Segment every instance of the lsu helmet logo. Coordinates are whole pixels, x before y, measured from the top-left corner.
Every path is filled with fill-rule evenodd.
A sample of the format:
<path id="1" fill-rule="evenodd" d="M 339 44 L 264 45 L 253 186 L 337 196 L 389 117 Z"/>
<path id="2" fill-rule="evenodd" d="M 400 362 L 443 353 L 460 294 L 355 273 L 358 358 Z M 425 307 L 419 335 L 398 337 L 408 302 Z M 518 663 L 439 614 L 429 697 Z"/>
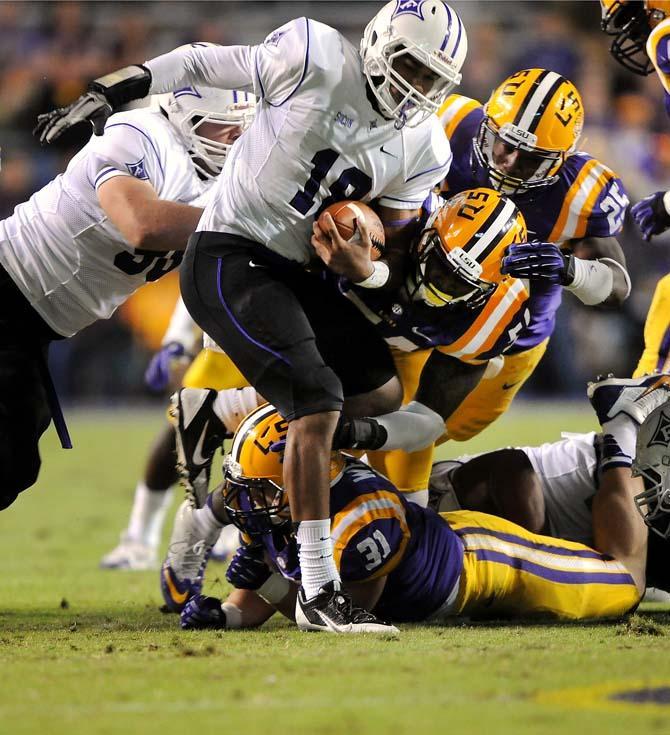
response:
<path id="1" fill-rule="evenodd" d="M 663 412 L 661 412 L 658 419 L 658 423 L 647 445 L 648 447 L 655 446 L 669 447 L 670 443 L 670 417 Z"/>
<path id="2" fill-rule="evenodd" d="M 423 21 L 424 19 L 421 8 L 425 1 L 426 0 L 396 0 L 396 7 L 393 13 L 392 19 L 400 15 L 407 14 L 414 15 Z"/>

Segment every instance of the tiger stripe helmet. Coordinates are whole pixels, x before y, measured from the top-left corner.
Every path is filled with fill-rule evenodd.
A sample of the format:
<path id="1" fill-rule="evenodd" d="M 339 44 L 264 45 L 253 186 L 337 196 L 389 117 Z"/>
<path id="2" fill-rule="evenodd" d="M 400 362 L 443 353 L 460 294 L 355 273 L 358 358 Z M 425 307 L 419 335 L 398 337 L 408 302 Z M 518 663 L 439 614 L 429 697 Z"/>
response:
<path id="1" fill-rule="evenodd" d="M 582 130 L 584 117 L 582 99 L 574 84 L 556 72 L 537 68 L 517 72 L 508 77 L 492 94 L 484 108 L 485 116 L 481 123 L 474 147 L 475 160 L 487 170 L 492 187 L 507 194 L 514 194 L 555 183 L 560 168 L 569 154 L 574 151 Z"/>
<path id="2" fill-rule="evenodd" d="M 601 28 L 607 35 L 614 36 L 609 50 L 611 55 L 623 66 L 634 73 L 645 76 L 654 71 L 653 63 L 646 52 L 646 43 L 653 28 L 670 15 L 670 0 L 601 0 L 602 19 Z"/>
<path id="3" fill-rule="evenodd" d="M 512 201 L 493 189 L 479 188 L 464 191 L 448 200 L 429 221 L 416 248 L 417 272 L 416 281 L 425 304 L 438 307 L 462 305 L 475 309 L 484 304 L 498 285 L 511 277 L 501 273 L 501 261 L 509 244 L 527 242 L 527 232 L 524 217 Z"/>
<path id="4" fill-rule="evenodd" d="M 224 480 L 222 490 L 225 509 L 231 521 L 238 529 L 252 537 L 265 534 L 286 522 L 288 515 L 288 497 L 283 488 L 283 451 L 281 442 L 285 442 L 289 424 L 280 416 L 272 405 L 265 404 L 252 412 L 242 421 L 233 438 L 231 450 L 224 462 Z"/>
<path id="5" fill-rule="evenodd" d="M 271 404 L 264 404 L 253 411 L 242 421 L 234 435 L 230 452 L 224 462 L 224 480 L 222 490 L 225 509 L 231 521 L 238 529 L 252 537 L 257 537 L 278 530 L 286 530 L 290 522 L 288 495 L 283 486 L 283 473 L 284 451 L 288 430 L 288 424 Z M 333 452 L 331 456 L 331 479 L 335 478 L 342 469 L 344 461 L 341 454 Z"/>

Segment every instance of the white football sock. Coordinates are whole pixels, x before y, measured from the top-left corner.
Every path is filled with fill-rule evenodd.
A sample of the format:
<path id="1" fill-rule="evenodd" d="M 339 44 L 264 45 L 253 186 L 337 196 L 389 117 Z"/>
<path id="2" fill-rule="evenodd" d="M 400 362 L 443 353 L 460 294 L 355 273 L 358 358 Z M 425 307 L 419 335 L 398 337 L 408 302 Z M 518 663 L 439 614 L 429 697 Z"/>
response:
<path id="1" fill-rule="evenodd" d="M 167 511 L 171 504 L 174 492 L 172 488 L 161 490 L 150 490 L 144 482 L 140 480 L 136 487 L 132 508 L 126 534 L 129 539 L 154 548 L 158 546 L 163 525 Z"/>
<path id="2" fill-rule="evenodd" d="M 299 557 L 303 587 L 307 600 L 317 595 L 321 587 L 331 581 L 336 581 L 338 586 L 341 586 L 339 573 L 334 562 L 332 540 L 330 534 L 330 519 L 300 521 L 297 532 L 297 540 L 299 547 Z"/>
<path id="3" fill-rule="evenodd" d="M 198 533 L 200 537 L 208 542 L 214 543 L 218 537 L 220 531 L 224 524 L 219 521 L 214 514 L 209 504 L 205 503 L 204 507 L 194 511 L 192 516 L 193 520 L 194 528 Z"/>
<path id="4" fill-rule="evenodd" d="M 611 435 L 625 454 L 632 458 L 635 456 L 635 449 L 637 436 L 639 427 L 631 418 L 624 414 L 619 414 L 612 419 L 602 424 L 603 433 Z"/>

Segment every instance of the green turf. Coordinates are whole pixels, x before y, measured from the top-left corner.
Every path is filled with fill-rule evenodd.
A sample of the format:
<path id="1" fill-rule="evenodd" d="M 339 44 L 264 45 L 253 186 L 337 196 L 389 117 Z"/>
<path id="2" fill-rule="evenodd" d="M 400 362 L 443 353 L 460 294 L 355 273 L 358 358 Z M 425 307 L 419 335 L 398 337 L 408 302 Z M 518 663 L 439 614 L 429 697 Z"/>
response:
<path id="1" fill-rule="evenodd" d="M 0 734 L 55 734 L 224 732 L 237 733 L 439 733 L 541 735 L 545 733 L 601 733 L 609 735 L 670 732 L 670 705 L 628 704 L 609 699 L 614 689 L 670 686 L 670 614 L 647 610 L 622 623 L 589 625 L 456 625 L 448 627 L 407 626 L 399 640 L 352 639 L 300 634 L 283 621 L 273 621 L 263 630 L 245 633 L 182 633 L 174 616 L 161 615 L 156 573 L 116 573 L 97 570 L 98 558 L 113 546 L 128 514 L 130 497 L 150 438 L 161 422 L 157 416 L 134 413 L 72 415 L 70 423 L 77 449 L 69 453 L 59 450 L 51 430 L 43 442 L 44 468 L 39 484 L 0 517 L 0 556 L 3 566 L 0 612 Z M 575 431 L 595 428 L 591 413 L 553 405 L 516 409 L 468 446 L 467 451 L 555 439 L 563 428 Z M 224 592 L 222 566 L 210 566 L 209 590 Z M 446 445 L 443 454 L 467 448 Z"/>

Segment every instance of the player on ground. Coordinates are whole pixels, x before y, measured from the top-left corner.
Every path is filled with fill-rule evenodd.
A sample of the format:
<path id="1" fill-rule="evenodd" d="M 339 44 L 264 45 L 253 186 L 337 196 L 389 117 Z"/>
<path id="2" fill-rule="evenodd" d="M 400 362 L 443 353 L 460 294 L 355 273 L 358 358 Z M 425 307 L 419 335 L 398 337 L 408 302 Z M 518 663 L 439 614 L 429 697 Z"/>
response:
<path id="1" fill-rule="evenodd" d="M 531 243 L 512 246 L 502 271 L 530 281 L 530 322 L 506 354 L 503 368 L 494 379 L 482 381 L 446 425 L 446 437 L 464 441 L 480 432 L 506 410 L 543 355 L 552 332 L 563 289 L 569 290 L 587 305 L 618 306 L 631 291 L 623 253 L 615 237 L 621 229 L 628 200 L 622 181 L 604 164 L 577 148 L 585 115 L 578 89 L 563 76 L 544 68 L 518 71 L 503 81 L 485 104 L 456 94 L 449 97 L 439 112 L 455 157 L 442 186 L 446 195 L 476 186 L 491 186 L 510 196 L 525 218 Z"/>
<path id="2" fill-rule="evenodd" d="M 573 434 L 565 433 L 560 441 L 527 447 L 511 447 L 473 456 L 463 456 L 453 460 L 434 463 L 431 478 L 431 508 L 445 510 L 466 509 L 489 513 L 505 518 L 535 532 L 594 546 L 593 502 L 598 492 L 603 470 L 615 462 L 624 466 L 630 465 L 635 449 L 635 434 L 626 418 L 609 417 L 610 405 L 603 398 L 613 386 L 628 385 L 630 395 L 636 390 L 641 399 L 631 404 L 635 422 L 640 424 L 646 411 L 640 413 L 637 406 L 646 400 L 645 391 L 658 382 L 659 375 L 633 379 L 608 379 L 592 388 L 592 401 L 600 413 L 604 433 Z M 635 498 L 637 507 L 646 511 L 650 505 L 656 511 L 663 509 L 666 514 L 645 515 L 645 521 L 655 533 L 649 533 L 646 572 L 646 586 L 670 593 L 670 576 L 667 561 L 670 550 L 668 518 L 669 505 L 656 479 L 651 486 L 645 482 L 645 493 Z M 654 410 L 645 426 L 654 430 L 668 425 L 669 408 L 665 405 Z M 635 465 L 639 467 L 648 465 L 646 445 L 641 448 L 639 443 L 646 433 L 639 431 Z M 667 438 L 664 444 L 649 444 L 648 452 L 657 448 L 668 450 Z M 612 453 L 613 441 L 622 449 L 619 456 Z"/>
<path id="3" fill-rule="evenodd" d="M 71 336 L 98 319 L 107 318 L 142 284 L 155 280 L 179 265 L 187 240 L 202 212 L 200 205 L 211 178 L 221 169 L 223 152 L 240 136 L 254 105 L 249 101 L 235 102 L 235 93 L 204 88 L 180 89 L 155 107 L 120 113 L 109 120 L 105 136 L 92 138 L 72 159 L 65 172 L 16 208 L 13 215 L 0 223 L 0 331 L 2 355 L 0 414 L 0 509 L 10 505 L 18 494 L 36 481 L 40 465 L 38 441 L 53 416 L 64 446 L 70 443 L 46 365 L 46 350 L 50 341 Z"/>
<path id="4" fill-rule="evenodd" d="M 340 295 L 328 291 L 319 277 L 304 270 L 315 252 L 310 241 L 313 218 L 329 203 L 345 199 L 378 200 L 390 250 L 402 254 L 415 227 L 421 203 L 448 168 L 451 158 L 448 143 L 434 113 L 459 78 L 467 47 L 465 28 L 455 12 L 441 0 L 399 0 L 387 3 L 367 26 L 359 51 L 334 29 L 306 18 L 295 19 L 273 32 L 259 46 L 187 46 L 95 81 L 90 92 L 71 105 L 42 118 L 39 133 L 47 142 L 75 123 L 87 119 L 100 129 L 107 115 L 119 104 L 182 84 L 205 84 L 253 91 L 260 99 L 254 124 L 235 149 L 199 223 L 182 267 L 181 293 L 188 308 L 201 327 L 221 346 L 257 391 L 273 402 L 290 424 L 286 455 L 286 480 L 304 573 L 296 610 L 300 627 L 352 630 L 333 557 L 328 510 L 328 463 L 333 434 L 346 397 L 352 414 L 373 415 L 395 409 L 400 401 L 400 388 L 387 347 L 361 315 Z M 178 450 L 193 475 L 201 474 L 197 463 L 204 445 L 217 445 L 221 429 L 212 410 L 215 392 L 204 403 L 178 404 Z M 354 282 L 381 288 L 389 279 L 389 262 L 370 260 L 371 239 L 365 234 L 363 247 L 343 242 L 333 224 L 329 235 L 343 257 L 335 268 Z"/>
<path id="5" fill-rule="evenodd" d="M 611 53 L 624 67 L 640 75 L 647 75 L 656 71 L 664 90 L 666 109 L 670 115 L 670 2 L 666 0 L 640 0 L 633 2 L 626 0 L 601 0 L 603 14 L 602 27 L 605 32 L 614 37 L 611 46 Z M 658 282 L 645 324 L 644 335 L 645 349 L 634 374 L 638 376 L 670 368 L 670 275 L 666 275 Z M 632 207 L 630 212 L 646 241 L 670 228 L 670 192 L 660 191 L 646 197 Z"/>
<path id="6" fill-rule="evenodd" d="M 635 607 L 643 590 L 646 528 L 632 501 L 642 488 L 641 482 L 631 476 L 630 462 L 614 439 L 605 447 L 600 488 L 594 500 L 594 548 L 573 542 L 533 534 L 505 520 L 483 513 L 460 511 L 439 514 L 405 501 L 389 481 L 364 464 L 335 452 L 331 467 L 331 510 L 335 551 L 342 577 L 360 603 L 392 621 L 437 621 L 455 615 L 480 616 L 546 616 L 565 620 L 621 615 Z M 228 579 L 237 588 L 222 605 L 216 598 L 197 596 L 187 603 L 181 618 L 183 627 L 246 627 L 262 624 L 277 609 L 290 614 L 290 600 L 300 571 L 288 527 L 281 458 L 271 449 L 285 433 L 284 425 L 270 405 L 258 409 L 241 424 L 225 467 L 223 487 L 212 494 L 206 507 L 201 510 L 195 524 L 234 522 L 247 539 L 230 566 Z M 605 432 L 624 428 L 635 437 L 639 418 L 646 418 L 658 405 L 668 405 L 668 386 L 650 387 L 642 401 L 638 387 L 606 381 L 589 388 Z"/>

